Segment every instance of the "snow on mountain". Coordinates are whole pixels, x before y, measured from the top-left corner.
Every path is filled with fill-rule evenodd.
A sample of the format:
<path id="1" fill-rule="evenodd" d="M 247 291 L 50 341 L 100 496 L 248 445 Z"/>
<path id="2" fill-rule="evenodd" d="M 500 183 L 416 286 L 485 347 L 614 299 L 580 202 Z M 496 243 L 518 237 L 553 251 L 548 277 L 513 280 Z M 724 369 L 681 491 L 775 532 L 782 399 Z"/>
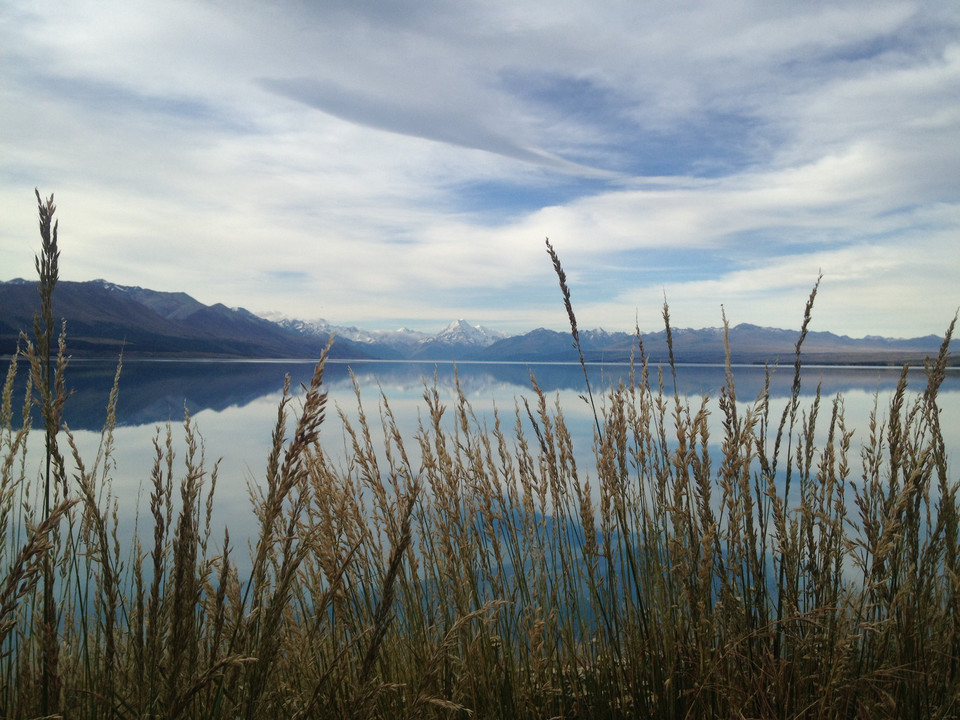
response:
<path id="1" fill-rule="evenodd" d="M 290 320 L 289 316 L 278 311 L 258 311 L 254 313 L 262 318 L 278 324 L 285 320 Z"/>
<path id="2" fill-rule="evenodd" d="M 322 318 L 310 320 L 293 319 L 279 312 L 258 312 L 259 316 L 277 324 L 288 330 L 307 336 L 327 337 L 331 334 L 337 337 L 368 345 L 381 345 L 401 350 L 407 350 L 433 337 L 427 333 L 404 328 L 393 330 L 368 330 L 354 326 L 334 325 Z"/>
<path id="3" fill-rule="evenodd" d="M 284 316 L 276 315 L 273 317 L 269 317 L 264 313 L 257 313 L 262 317 L 276 323 L 284 328 L 295 332 L 299 334 L 313 336 L 328 336 L 332 331 L 332 327 L 325 319 L 305 320 L 295 319 Z"/>
<path id="4" fill-rule="evenodd" d="M 110 291 L 123 292 L 127 292 L 131 290 L 143 290 L 138 285 L 137 287 L 120 285 L 101 278 L 99 278 L 92 281 L 92 283 L 100 286 L 104 289 Z"/>
<path id="5" fill-rule="evenodd" d="M 441 343 L 465 345 L 477 347 L 485 347 L 508 336 L 504 333 L 488 329 L 482 326 L 473 326 L 461 318 L 452 322 L 438 334 L 428 340 Z"/>
<path id="6" fill-rule="evenodd" d="M 293 319 L 280 312 L 258 312 L 259 316 L 300 334 L 326 336 L 332 333 L 337 337 L 349 339 L 359 343 L 384 345 L 400 350 L 410 351 L 419 346 L 436 343 L 447 345 L 461 345 L 473 347 L 486 347 L 501 339 L 508 337 L 506 333 L 479 326 L 474 326 L 462 319 L 455 320 L 438 333 L 432 334 L 407 328 L 400 328 L 396 330 L 368 330 L 354 326 L 333 325 L 321 318 L 310 320 Z"/>
<path id="7" fill-rule="evenodd" d="M 377 330 L 371 331 L 355 327 L 339 327 L 333 327 L 333 332 L 339 337 L 346 337 L 357 342 L 372 344 L 382 344 L 399 348 L 406 348 L 417 345 L 430 337 L 427 333 L 420 332 L 405 328 L 401 328 L 397 330 Z"/>

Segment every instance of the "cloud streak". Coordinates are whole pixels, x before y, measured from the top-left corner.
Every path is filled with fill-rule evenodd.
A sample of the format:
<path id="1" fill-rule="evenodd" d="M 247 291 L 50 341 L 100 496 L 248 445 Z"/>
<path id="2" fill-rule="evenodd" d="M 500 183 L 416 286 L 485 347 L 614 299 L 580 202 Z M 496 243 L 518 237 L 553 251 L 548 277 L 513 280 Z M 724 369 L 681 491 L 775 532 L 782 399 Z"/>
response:
<path id="1" fill-rule="evenodd" d="M 474 114 L 464 114 L 455 107 L 421 107 L 405 98 L 399 100 L 356 91 L 333 81 L 325 81 L 309 78 L 264 78 L 258 82 L 265 89 L 322 111 L 341 119 L 371 128 L 493 153 L 509 158 L 537 164 L 562 172 L 590 176 L 612 176 L 613 174 L 573 163 L 539 150 L 522 146 L 484 127 L 481 118 Z"/>
<path id="2" fill-rule="evenodd" d="M 960 301 L 950 269 L 960 267 L 960 108 L 960 11 L 949 3 L 895 2 L 787 5 L 742 1 L 695 5 L 494 2 L 302 3 L 77 2 L 58 10 L 0 0 L 0 201 L 0 250 L 5 278 L 31 275 L 36 239 L 32 188 L 58 193 L 66 275 L 189 292 L 200 300 L 374 327 L 416 325 L 434 330 L 456 316 L 518 332 L 540 325 L 564 327 L 542 239 L 548 235 L 564 259 L 582 324 L 629 330 L 637 315 L 654 330 L 665 290 L 682 326 L 716 325 L 721 302 L 738 321 L 794 327 L 813 278 L 825 272 L 818 303 L 826 328 L 857 335 L 939 333 Z"/>

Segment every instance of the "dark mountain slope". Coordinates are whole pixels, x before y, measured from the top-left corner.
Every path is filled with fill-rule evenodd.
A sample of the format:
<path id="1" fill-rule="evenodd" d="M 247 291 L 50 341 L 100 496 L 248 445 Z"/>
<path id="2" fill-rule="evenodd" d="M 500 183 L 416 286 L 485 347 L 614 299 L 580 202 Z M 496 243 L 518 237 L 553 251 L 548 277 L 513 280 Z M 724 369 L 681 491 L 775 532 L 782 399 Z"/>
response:
<path id="1" fill-rule="evenodd" d="M 937 354 L 943 338 L 932 336 L 909 339 L 864 338 L 856 339 L 827 332 L 809 332 L 803 344 L 802 357 L 805 363 L 840 364 L 921 364 L 925 358 Z M 492 361 L 562 361 L 579 362 L 579 357 L 570 335 L 541 328 L 524 335 L 503 339 L 478 352 L 477 359 Z M 795 354 L 799 331 L 760 327 L 748 324 L 741 324 L 729 330 L 730 361 L 741 364 L 753 364 L 769 362 L 790 362 Z M 675 361 L 688 363 L 721 363 L 725 361 L 724 336 L 721 328 L 695 329 L 672 329 L 672 342 Z M 587 362 L 628 362 L 632 354 L 639 358 L 639 344 L 635 335 L 619 332 L 585 331 L 580 334 L 582 352 Z M 644 353 L 651 363 L 659 365 L 670 361 L 665 330 L 641 335 Z"/>
<path id="2" fill-rule="evenodd" d="M 222 305 L 207 306 L 182 293 L 161 293 L 134 288 L 124 288 L 99 281 L 81 283 L 61 280 L 54 289 L 54 317 L 66 319 L 69 353 L 79 357 L 115 356 L 122 349 L 127 356 L 318 358 L 326 339 L 302 337 L 243 310 L 232 310 Z M 32 333 L 34 315 L 40 305 L 35 283 L 0 282 L 0 354 L 10 354 L 15 347 L 20 330 Z M 366 351 L 345 340 L 335 344 L 332 357 L 368 358 Z"/>

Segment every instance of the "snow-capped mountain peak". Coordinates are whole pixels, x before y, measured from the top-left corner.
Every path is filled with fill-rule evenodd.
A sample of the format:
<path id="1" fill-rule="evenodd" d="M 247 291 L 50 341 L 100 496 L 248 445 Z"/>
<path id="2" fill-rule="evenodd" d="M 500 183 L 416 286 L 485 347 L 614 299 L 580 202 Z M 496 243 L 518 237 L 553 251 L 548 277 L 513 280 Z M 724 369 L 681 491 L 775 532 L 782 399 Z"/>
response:
<path id="1" fill-rule="evenodd" d="M 451 344 L 462 344 L 481 347 L 485 347 L 505 337 L 505 334 L 479 326 L 474 326 L 463 319 L 459 319 L 452 322 L 439 333 L 429 340 L 436 342 Z"/>

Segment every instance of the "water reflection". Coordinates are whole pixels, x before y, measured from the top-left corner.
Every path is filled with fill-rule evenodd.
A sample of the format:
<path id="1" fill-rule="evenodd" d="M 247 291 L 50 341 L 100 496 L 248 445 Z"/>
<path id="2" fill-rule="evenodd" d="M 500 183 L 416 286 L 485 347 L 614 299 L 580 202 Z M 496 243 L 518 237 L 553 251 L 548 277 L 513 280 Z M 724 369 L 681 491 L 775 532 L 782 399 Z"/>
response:
<path id="1" fill-rule="evenodd" d="M 129 361 L 124 364 L 120 385 L 112 465 L 113 492 L 121 507 L 121 526 L 129 532 L 148 493 L 154 436 L 171 422 L 175 450 L 182 468 L 184 409 L 202 435 L 208 461 L 221 458 L 214 527 L 229 526 L 237 544 L 244 545 L 243 529 L 253 527 L 248 486 L 256 486 L 263 476 L 286 373 L 295 389 L 310 381 L 314 366 L 308 362 L 183 362 Z M 532 397 L 530 377 L 533 372 L 540 387 L 563 408 L 566 424 L 573 435 L 577 464 L 583 474 L 591 473 L 594 424 L 590 407 L 579 398 L 585 385 L 579 364 L 452 364 L 392 362 L 331 362 L 326 366 L 325 380 L 332 405 L 320 436 L 328 454 L 344 457 L 344 435 L 337 408 L 350 420 L 356 418 L 355 378 L 360 389 L 376 446 L 383 438 L 378 412 L 382 391 L 414 457 L 417 425 L 424 412 L 424 386 L 435 384 L 444 404 L 456 403 L 455 384 L 458 380 L 481 425 L 492 426 L 495 407 L 509 430 L 514 424 L 513 412 L 520 396 Z M 829 418 L 831 395 L 843 394 L 848 428 L 855 428 L 854 454 L 865 440 L 869 414 L 876 401 L 883 411 L 899 379 L 899 370 L 886 368 L 812 367 L 804 369 L 802 407 L 807 408 L 819 383 L 824 400 L 817 440 L 822 444 Z M 115 366 L 106 362 L 76 362 L 69 365 L 68 386 L 72 393 L 64 412 L 88 466 L 97 453 Z M 726 376 L 721 366 L 679 365 L 676 379 L 681 397 L 689 396 L 696 409 L 703 393 L 710 395 L 711 441 L 721 439 L 720 419 L 716 398 Z M 960 451 L 960 372 L 950 370 L 941 390 L 942 425 L 950 458 Z M 738 400 L 751 403 L 767 380 L 763 367 L 745 366 L 733 368 Z M 793 378 L 792 367 L 778 368 L 771 377 L 772 417 L 777 419 L 790 394 Z M 591 383 L 596 390 L 631 379 L 627 365 L 590 366 Z M 39 469 L 43 439 L 36 431 L 31 439 L 30 459 Z M 910 373 L 910 390 L 920 393 L 926 383 L 922 369 Z M 668 371 L 662 380 L 672 396 L 672 377 Z"/>
<path id="2" fill-rule="evenodd" d="M 222 413 L 249 406 L 280 393 L 287 373 L 294 389 L 311 379 L 314 363 L 292 361 L 126 361 L 122 369 L 116 417 L 118 426 L 150 425 L 182 419 L 185 407 L 192 415 L 205 411 Z M 390 398 L 391 394 L 420 396 L 425 381 L 450 390 L 457 379 L 468 398 L 493 397 L 503 400 L 531 392 L 531 374 L 544 392 L 584 392 L 583 372 L 578 364 L 460 363 L 353 361 L 328 363 L 324 378 L 332 397 L 352 396 L 352 371 L 366 396 L 382 387 Z M 71 394 L 65 410 L 65 419 L 72 429 L 97 431 L 102 427 L 116 365 L 102 361 L 73 361 L 68 368 L 67 387 Z M 871 367 L 812 367 L 803 369 L 803 394 L 812 395 L 818 383 L 824 396 L 859 391 L 872 395 L 894 389 L 901 373 L 898 369 Z M 725 380 L 724 368 L 713 365 L 680 365 L 677 370 L 677 388 L 681 396 L 717 395 Z M 765 368 L 754 366 L 734 367 L 735 390 L 740 401 L 754 400 L 765 384 Z M 619 364 L 589 366 L 591 385 L 596 390 L 630 380 L 630 366 Z M 793 380 L 793 367 L 782 367 L 771 370 L 770 393 L 773 398 L 789 397 Z M 960 372 L 951 370 L 941 390 L 946 393 L 960 390 Z M 922 369 L 910 370 L 910 386 L 918 391 L 926 381 Z M 673 378 L 668 369 L 662 378 L 667 393 L 673 394 Z M 21 367 L 16 398 L 21 398 L 26 369 Z M 657 368 L 651 368 L 651 383 L 657 385 Z M 34 413 L 34 423 L 39 425 L 39 413 Z"/>

